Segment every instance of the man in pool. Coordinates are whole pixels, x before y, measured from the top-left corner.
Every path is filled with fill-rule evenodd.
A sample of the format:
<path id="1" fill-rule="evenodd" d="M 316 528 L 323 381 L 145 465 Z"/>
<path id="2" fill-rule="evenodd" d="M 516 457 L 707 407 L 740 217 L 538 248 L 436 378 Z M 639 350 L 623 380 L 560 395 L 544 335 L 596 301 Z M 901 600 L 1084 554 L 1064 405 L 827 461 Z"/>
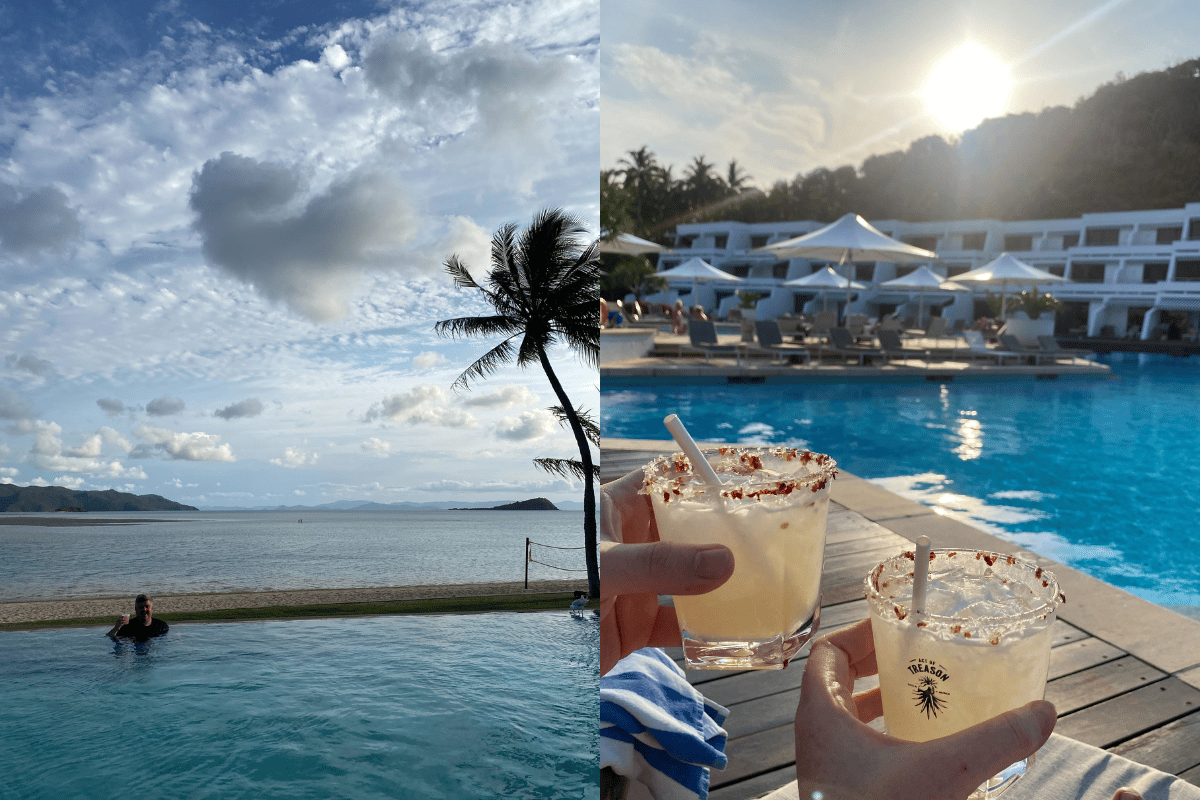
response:
<path id="1" fill-rule="evenodd" d="M 139 594 L 135 599 L 135 608 L 136 616 L 132 621 L 128 615 L 123 615 L 106 635 L 115 640 L 119 638 L 132 638 L 138 641 L 142 641 L 165 634 L 170 628 L 164 620 L 152 618 L 153 602 L 151 598 L 144 594 Z"/>

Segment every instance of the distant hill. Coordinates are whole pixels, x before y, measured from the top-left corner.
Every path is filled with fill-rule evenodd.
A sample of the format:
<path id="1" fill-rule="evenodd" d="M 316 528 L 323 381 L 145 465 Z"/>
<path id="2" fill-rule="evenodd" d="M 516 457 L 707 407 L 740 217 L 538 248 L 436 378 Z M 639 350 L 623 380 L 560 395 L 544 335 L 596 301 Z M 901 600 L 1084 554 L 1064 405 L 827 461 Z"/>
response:
<path id="1" fill-rule="evenodd" d="M 9 484 L 0 485 L 0 512 L 113 511 L 195 511 L 196 507 L 180 504 L 157 495 L 136 495 L 109 490 L 103 491 L 77 491 L 55 486 L 41 487 L 36 486 L 22 487 Z"/>
<path id="2" fill-rule="evenodd" d="M 250 510 L 259 511 L 407 511 L 492 509 L 496 507 L 493 503 L 455 500 L 445 501 L 412 502 L 406 501 L 387 504 L 360 500 L 341 500 L 316 506 L 291 505 L 264 506 L 249 508 L 244 507 L 206 506 L 199 509 L 209 511 L 245 511 Z M 582 503 L 574 501 L 562 501 L 555 507 L 559 510 L 579 511 L 583 509 Z"/>
<path id="3" fill-rule="evenodd" d="M 452 510 L 489 511 L 495 510 L 510 511 L 515 510 L 519 511 L 540 510 L 560 510 L 551 501 L 545 498 L 536 498 L 487 508 L 463 508 L 449 509 Z"/>

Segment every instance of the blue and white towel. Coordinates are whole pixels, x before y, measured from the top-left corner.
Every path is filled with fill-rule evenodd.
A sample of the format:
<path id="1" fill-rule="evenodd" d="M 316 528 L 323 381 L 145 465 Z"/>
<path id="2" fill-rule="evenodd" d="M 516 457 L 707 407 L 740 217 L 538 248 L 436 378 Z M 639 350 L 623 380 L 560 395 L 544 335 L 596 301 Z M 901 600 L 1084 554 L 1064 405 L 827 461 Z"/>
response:
<path id="1" fill-rule="evenodd" d="M 644 648 L 619 661 L 600 681 L 600 767 L 611 767 L 619 774 L 645 784 L 657 800 L 705 800 L 708 794 L 709 768 L 724 769 L 728 760 L 724 753 L 727 736 L 721 726 L 729 713 L 727 709 L 708 700 L 687 682 L 685 674 L 660 648 Z"/>

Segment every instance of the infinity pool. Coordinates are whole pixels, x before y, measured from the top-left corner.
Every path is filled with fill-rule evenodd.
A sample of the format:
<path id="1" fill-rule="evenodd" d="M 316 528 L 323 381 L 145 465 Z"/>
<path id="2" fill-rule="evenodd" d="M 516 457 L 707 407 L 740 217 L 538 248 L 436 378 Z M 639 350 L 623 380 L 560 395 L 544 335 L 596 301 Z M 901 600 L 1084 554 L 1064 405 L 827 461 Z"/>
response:
<path id="1" fill-rule="evenodd" d="M 575 619 L 565 610 L 554 613 L 404 616 L 306 621 L 174 625 L 166 636 L 141 644 L 111 643 L 98 628 L 0 633 L 0 686 L 4 686 L 4 724 L 0 729 L 0 798 L 348 798 L 352 800 L 479 798 L 598 798 L 598 621 L 593 613 Z"/>
<path id="2" fill-rule="evenodd" d="M 1116 380 L 940 384 L 808 384 L 718 387 L 602 385 L 602 434 L 607 437 L 665 439 L 662 416 L 674 410 L 698 439 L 729 442 L 788 444 L 830 453 L 846 470 L 1142 597 L 1162 605 L 1200 607 L 1200 532 L 1195 523 L 1200 504 L 1200 424 L 1195 411 L 1200 398 L 1200 360 L 1116 354 L 1102 359 L 1112 367 Z"/>

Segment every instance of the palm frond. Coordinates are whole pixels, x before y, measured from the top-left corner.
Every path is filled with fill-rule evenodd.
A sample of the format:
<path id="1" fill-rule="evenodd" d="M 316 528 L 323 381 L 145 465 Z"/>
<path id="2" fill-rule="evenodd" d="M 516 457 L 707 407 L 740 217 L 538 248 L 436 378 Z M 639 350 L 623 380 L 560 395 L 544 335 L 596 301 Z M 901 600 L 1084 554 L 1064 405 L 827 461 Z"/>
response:
<path id="1" fill-rule="evenodd" d="M 439 321 L 434 324 L 435 333 L 446 338 L 471 337 L 490 337 L 503 335 L 510 338 L 521 333 L 522 327 L 519 321 L 503 315 L 494 315 L 485 317 L 464 317 L 447 320 Z"/>
<path id="2" fill-rule="evenodd" d="M 589 411 L 581 407 L 576 407 L 574 411 L 588 440 L 596 447 L 600 447 L 600 429 Z M 570 419 L 565 407 L 560 404 L 547 408 L 562 426 L 570 427 Z"/>
<path id="3" fill-rule="evenodd" d="M 482 379 L 495 372 L 504 364 L 511 361 L 514 349 L 511 336 L 498 344 L 478 359 L 460 374 L 452 386 L 454 390 L 470 388 L 470 381 L 477 379 Z"/>
<path id="4" fill-rule="evenodd" d="M 539 469 L 557 475 L 566 479 L 574 478 L 581 481 L 586 480 L 586 471 L 581 461 L 570 459 L 536 458 L 532 460 Z M 599 465 L 593 465 L 592 471 L 595 478 L 599 478 Z"/>

